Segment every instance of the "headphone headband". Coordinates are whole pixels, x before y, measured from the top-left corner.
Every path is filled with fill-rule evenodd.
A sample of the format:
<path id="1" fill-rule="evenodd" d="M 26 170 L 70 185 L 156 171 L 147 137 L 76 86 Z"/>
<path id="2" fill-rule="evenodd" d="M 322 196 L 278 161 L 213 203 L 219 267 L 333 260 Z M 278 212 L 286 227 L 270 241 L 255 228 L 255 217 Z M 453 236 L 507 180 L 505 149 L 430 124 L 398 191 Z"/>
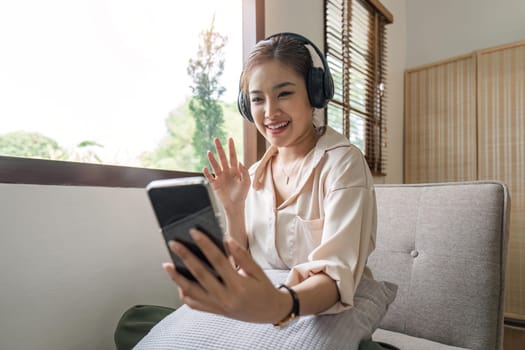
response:
<path id="1" fill-rule="evenodd" d="M 316 67 L 312 66 L 308 72 L 305 78 L 306 87 L 310 104 L 316 108 L 324 108 L 328 102 L 333 97 L 334 91 L 334 86 L 332 77 L 330 73 L 329 67 L 324 55 L 318 47 L 311 41 L 307 38 L 299 34 L 290 32 L 283 32 L 271 35 L 264 39 L 264 41 L 281 36 L 286 36 L 294 39 L 300 42 L 304 45 L 309 45 L 313 48 L 321 60 L 323 68 Z M 244 118 L 253 123 L 253 116 L 251 115 L 249 99 L 245 97 L 240 85 L 237 105 L 239 111 Z"/>
<path id="2" fill-rule="evenodd" d="M 308 45 L 312 47 L 315 51 L 320 59 L 323 66 L 323 68 L 324 72 L 328 72 L 329 74 L 330 70 L 328 64 L 324 55 L 318 47 L 310 40 L 304 36 L 303 35 L 291 32 L 283 32 L 279 33 L 273 34 L 264 39 L 264 40 L 268 40 L 275 37 L 282 36 L 287 36 L 295 39 L 301 42 L 305 45 Z"/>

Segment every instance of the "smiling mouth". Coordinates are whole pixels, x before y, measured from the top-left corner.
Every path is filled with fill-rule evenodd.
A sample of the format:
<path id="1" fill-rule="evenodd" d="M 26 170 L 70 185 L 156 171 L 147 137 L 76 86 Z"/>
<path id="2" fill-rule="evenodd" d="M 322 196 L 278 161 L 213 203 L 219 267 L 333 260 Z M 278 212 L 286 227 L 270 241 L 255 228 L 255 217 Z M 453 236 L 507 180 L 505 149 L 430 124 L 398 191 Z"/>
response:
<path id="1" fill-rule="evenodd" d="M 276 130 L 281 129 L 287 127 L 290 123 L 290 121 L 284 121 L 284 122 L 268 125 L 266 125 L 266 129 L 267 128 L 271 130 Z"/>

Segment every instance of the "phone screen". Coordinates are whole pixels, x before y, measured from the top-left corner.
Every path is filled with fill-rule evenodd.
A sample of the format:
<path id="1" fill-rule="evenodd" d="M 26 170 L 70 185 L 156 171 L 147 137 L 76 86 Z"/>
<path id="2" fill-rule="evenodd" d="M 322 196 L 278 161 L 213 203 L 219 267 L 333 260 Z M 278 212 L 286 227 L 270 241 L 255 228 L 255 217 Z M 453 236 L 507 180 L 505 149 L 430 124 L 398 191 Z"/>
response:
<path id="1" fill-rule="evenodd" d="M 215 275 L 218 276 L 205 256 L 193 241 L 189 233 L 189 229 L 196 228 L 204 233 L 224 252 L 222 229 L 216 216 L 210 197 L 209 191 L 204 183 L 185 183 L 184 179 L 179 182 L 175 182 L 171 185 L 162 181 L 157 181 L 158 186 L 148 185 L 148 194 L 166 243 L 171 240 L 177 241 L 185 245 L 195 255 L 208 266 Z M 178 271 L 186 277 L 194 281 L 195 279 L 177 256 L 168 249 L 175 265 Z"/>

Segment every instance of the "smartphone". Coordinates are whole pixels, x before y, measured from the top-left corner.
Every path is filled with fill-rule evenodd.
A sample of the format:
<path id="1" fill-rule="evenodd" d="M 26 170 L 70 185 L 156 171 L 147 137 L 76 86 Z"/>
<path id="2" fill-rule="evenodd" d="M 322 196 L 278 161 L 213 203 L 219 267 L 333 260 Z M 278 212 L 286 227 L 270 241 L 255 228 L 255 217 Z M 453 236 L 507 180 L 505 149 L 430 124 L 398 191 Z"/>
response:
<path id="1" fill-rule="evenodd" d="M 215 276 L 221 279 L 208 260 L 192 239 L 189 232 L 191 228 L 196 228 L 208 236 L 226 256 L 223 242 L 224 232 L 220 217 L 220 211 L 209 183 L 204 176 L 159 180 L 152 181 L 147 185 L 146 190 L 166 244 L 171 240 L 179 242 L 185 246 L 206 265 Z M 167 247 L 177 271 L 190 280 L 197 281 L 177 255 Z"/>

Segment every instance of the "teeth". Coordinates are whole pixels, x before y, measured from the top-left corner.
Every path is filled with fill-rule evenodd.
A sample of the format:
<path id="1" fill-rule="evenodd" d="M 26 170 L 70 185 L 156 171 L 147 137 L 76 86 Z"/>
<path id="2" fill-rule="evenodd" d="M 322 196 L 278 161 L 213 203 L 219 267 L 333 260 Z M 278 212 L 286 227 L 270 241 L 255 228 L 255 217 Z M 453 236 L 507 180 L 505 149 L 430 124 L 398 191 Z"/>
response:
<path id="1" fill-rule="evenodd" d="M 289 122 L 283 122 L 283 123 L 271 125 L 267 125 L 268 128 L 273 130 L 284 127 L 284 126 L 288 125 Z"/>

